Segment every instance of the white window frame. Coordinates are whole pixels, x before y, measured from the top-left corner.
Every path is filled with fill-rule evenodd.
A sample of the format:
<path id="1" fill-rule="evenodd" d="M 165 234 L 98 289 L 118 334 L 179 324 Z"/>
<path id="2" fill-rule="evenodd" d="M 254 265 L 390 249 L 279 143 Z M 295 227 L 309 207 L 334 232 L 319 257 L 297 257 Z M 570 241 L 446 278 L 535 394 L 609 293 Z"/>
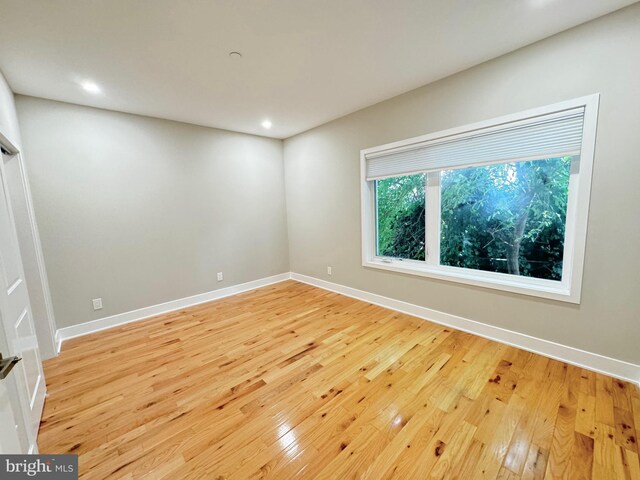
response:
<path id="1" fill-rule="evenodd" d="M 366 267 L 433 278 L 578 304 L 580 304 L 591 185 L 597 125 L 599 93 L 587 96 L 459 127 L 362 150 L 360 154 L 361 166 L 362 265 Z M 426 261 L 418 261 L 379 256 L 377 254 L 375 181 L 366 181 L 366 155 L 397 149 L 454 135 L 459 136 L 483 129 L 572 109 L 584 107 L 584 120 L 580 158 L 575 157 L 571 163 L 565 233 L 562 281 L 547 280 L 502 273 L 439 265 L 440 225 L 439 193 L 431 198 L 434 188 L 426 188 L 427 202 L 426 223 Z M 439 181 L 440 174 L 427 173 L 428 186 Z M 436 208 L 439 215 L 429 215 Z"/>

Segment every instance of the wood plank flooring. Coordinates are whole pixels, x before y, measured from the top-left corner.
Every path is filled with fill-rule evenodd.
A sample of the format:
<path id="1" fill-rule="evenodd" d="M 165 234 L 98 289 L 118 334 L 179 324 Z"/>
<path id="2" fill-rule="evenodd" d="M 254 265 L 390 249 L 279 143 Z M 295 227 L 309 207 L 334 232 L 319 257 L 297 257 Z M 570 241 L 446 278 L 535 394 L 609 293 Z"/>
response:
<path id="1" fill-rule="evenodd" d="M 81 479 L 150 478 L 184 479 L 391 478 L 532 479 L 536 478 L 639 479 L 640 391 L 631 384 L 303 284 L 288 281 L 239 295 L 65 342 L 61 356 L 45 363 L 48 393 L 39 439 L 41 453 L 79 453 Z"/>

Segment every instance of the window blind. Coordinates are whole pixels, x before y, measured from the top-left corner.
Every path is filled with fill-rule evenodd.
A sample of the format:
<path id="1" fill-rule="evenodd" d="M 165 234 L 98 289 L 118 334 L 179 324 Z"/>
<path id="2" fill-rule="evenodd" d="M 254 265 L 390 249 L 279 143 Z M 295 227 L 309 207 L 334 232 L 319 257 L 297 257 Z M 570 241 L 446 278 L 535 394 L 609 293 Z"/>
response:
<path id="1" fill-rule="evenodd" d="M 502 163 L 559 157 L 567 155 L 579 155 L 582 141 L 584 107 L 555 113 L 529 119 L 485 128 L 452 136 L 439 138 L 395 149 L 366 154 L 366 179 L 370 180 L 435 171 L 445 169 L 463 168 L 479 164 Z"/>

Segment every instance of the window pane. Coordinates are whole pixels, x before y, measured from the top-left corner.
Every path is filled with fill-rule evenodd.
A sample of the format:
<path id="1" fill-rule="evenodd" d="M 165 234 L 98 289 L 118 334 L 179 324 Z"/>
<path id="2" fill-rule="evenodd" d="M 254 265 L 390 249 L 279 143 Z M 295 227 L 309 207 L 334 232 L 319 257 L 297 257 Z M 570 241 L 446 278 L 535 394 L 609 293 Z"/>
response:
<path id="1" fill-rule="evenodd" d="M 419 174 L 385 179 L 376 181 L 376 195 L 377 215 L 376 222 L 377 244 L 377 255 L 399 258 L 418 260 L 425 260 L 425 174 Z"/>
<path id="2" fill-rule="evenodd" d="M 513 163 L 445 171 L 441 172 L 441 240 L 440 263 L 445 265 L 553 280 L 561 280 L 568 190 L 571 156 L 534 161 Z"/>

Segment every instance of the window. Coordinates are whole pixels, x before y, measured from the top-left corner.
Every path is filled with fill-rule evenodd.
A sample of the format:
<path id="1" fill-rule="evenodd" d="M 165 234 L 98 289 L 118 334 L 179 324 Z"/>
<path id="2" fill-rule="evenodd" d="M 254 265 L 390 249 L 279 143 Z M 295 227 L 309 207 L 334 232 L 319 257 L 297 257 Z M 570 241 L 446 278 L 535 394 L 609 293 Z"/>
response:
<path id="1" fill-rule="evenodd" d="M 363 183 L 363 265 L 572 302 L 579 303 L 597 112 L 598 96 L 594 95 L 531 111 L 361 151 Z"/>

